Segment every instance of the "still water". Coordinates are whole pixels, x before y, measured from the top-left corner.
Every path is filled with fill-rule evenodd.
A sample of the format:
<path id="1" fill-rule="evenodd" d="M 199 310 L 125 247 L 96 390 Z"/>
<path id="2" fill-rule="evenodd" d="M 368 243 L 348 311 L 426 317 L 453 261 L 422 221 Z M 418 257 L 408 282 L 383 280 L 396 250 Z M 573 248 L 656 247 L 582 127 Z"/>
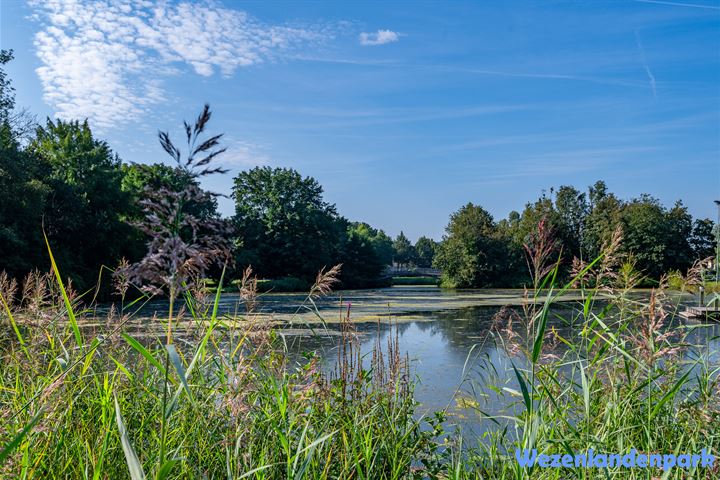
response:
<path id="1" fill-rule="evenodd" d="M 330 373 L 334 369 L 339 341 L 340 318 L 349 312 L 361 350 L 369 361 L 370 353 L 377 342 L 384 346 L 397 336 L 401 352 L 410 359 L 411 373 L 417 384 L 415 392 L 421 414 L 443 409 L 449 414 L 449 421 L 471 430 L 482 431 L 492 426 L 477 412 L 492 416 L 510 414 L 513 402 L 519 395 L 519 385 L 512 367 L 525 368 L 522 358 L 510 356 L 503 346 L 503 336 L 490 334 L 493 318 L 505 305 L 522 316 L 523 292 L 518 290 L 444 290 L 434 287 L 393 287 L 384 289 L 340 292 L 316 301 L 313 307 L 302 294 L 268 294 L 260 297 L 257 311 L 278 323 L 278 329 L 292 356 L 301 363 L 303 354 L 314 351 L 322 358 L 323 368 Z M 701 322 L 675 317 L 666 328 L 681 330 L 693 326 L 687 340 L 691 347 L 685 351 L 683 359 L 689 363 L 700 358 L 712 363 L 720 363 L 720 323 L 700 327 Z M 582 308 L 579 295 L 572 292 L 553 307 L 548 324 L 565 338 L 572 338 L 580 326 L 568 324 L 568 320 L 578 315 Z M 233 315 L 244 312 L 238 295 L 227 294 L 222 297 L 219 312 Z M 675 299 L 679 304 L 692 303 L 694 299 L 689 296 Z M 147 306 L 153 312 L 162 311 L 162 303 Z M 633 295 L 638 299 L 647 298 L 648 292 L 639 291 Z"/>

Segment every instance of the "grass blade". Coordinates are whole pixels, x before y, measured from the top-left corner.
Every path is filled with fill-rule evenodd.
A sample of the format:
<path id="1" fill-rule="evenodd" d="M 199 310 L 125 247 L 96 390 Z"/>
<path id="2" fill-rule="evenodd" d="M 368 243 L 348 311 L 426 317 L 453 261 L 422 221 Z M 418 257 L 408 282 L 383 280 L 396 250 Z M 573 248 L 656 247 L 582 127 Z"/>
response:
<path id="1" fill-rule="evenodd" d="M 141 344 L 136 340 L 128 334 L 123 332 L 121 335 L 128 343 L 129 345 L 139 353 L 150 363 L 154 366 L 164 375 L 166 371 L 162 364 Z"/>
<path id="2" fill-rule="evenodd" d="M 12 327 L 17 337 L 21 347 L 28 359 L 30 359 L 30 355 L 25 343 L 24 339 L 16 323 L 13 315 L 8 304 L 0 291 L 0 299 L 7 314 Z"/>
<path id="3" fill-rule="evenodd" d="M 74 312 L 56 263 L 46 234 L 43 232 L 51 263 L 52 268 L 59 286 L 63 299 L 68 315 L 70 323 L 72 329 L 78 346 L 82 348 L 83 342 L 82 337 Z"/>
<path id="4" fill-rule="evenodd" d="M 532 412 L 532 404 L 528 389 L 526 383 L 521 374 L 515 366 L 514 363 L 512 366 L 519 383 L 522 393 L 523 398 L 528 412 Z"/>
<path id="5" fill-rule="evenodd" d="M 15 448 L 21 443 L 23 439 L 28 433 L 38 422 L 43 412 L 42 407 L 31 420 L 9 443 L 5 445 L 0 453 L 0 465 L 3 465 L 5 461 Z"/>
<path id="6" fill-rule="evenodd" d="M 132 480 L 145 480 L 145 475 L 143 471 L 142 466 L 130 442 L 121 413 L 117 398 L 115 396 L 114 400 L 116 415 L 116 420 L 120 436 L 122 448 L 123 449 Z"/>
<path id="7" fill-rule="evenodd" d="M 174 345 L 172 344 L 165 345 L 166 346 L 169 357 L 173 365 L 177 372 L 181 382 L 191 400 L 194 398 L 187 382 L 186 376 L 185 369 Z"/>

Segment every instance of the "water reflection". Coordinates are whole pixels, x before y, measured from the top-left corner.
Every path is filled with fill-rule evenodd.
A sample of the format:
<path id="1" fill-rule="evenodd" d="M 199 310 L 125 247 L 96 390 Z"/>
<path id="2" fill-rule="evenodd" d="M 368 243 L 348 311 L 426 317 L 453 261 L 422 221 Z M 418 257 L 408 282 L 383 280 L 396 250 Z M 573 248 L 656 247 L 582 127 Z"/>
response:
<path id="1" fill-rule="evenodd" d="M 361 350 L 367 357 L 379 338 L 380 345 L 386 345 L 391 336 L 398 335 L 401 351 L 407 351 L 412 367 L 412 372 L 418 381 L 416 397 L 421 404 L 420 414 L 444 409 L 450 413 L 450 422 L 462 426 L 465 431 L 481 432 L 498 426 L 478 413 L 493 416 L 514 414 L 508 407 L 509 400 L 520 398 L 520 388 L 512 366 L 522 369 L 528 366 L 521 358 L 509 356 L 499 337 L 490 333 L 493 318 L 500 308 L 495 306 L 476 306 L 420 314 L 424 319 L 394 324 L 380 323 L 362 323 L 357 326 Z M 720 324 L 702 326 L 697 322 L 681 320 L 679 316 L 669 328 L 691 328 L 687 341 L 689 345 L 683 356 L 683 360 L 689 362 L 699 359 L 711 364 L 720 364 Z M 287 343 L 293 353 L 316 351 L 323 357 L 325 370 L 333 370 L 337 356 L 338 335 L 326 336 L 319 332 L 317 336 L 287 337 Z M 579 313 L 579 306 L 568 304 L 554 308 L 549 321 L 549 328 L 555 328 L 564 338 L 572 338 L 580 329 L 567 324 L 564 319 L 572 318 Z"/>
<path id="2" fill-rule="evenodd" d="M 319 313 L 329 322 L 324 326 L 318 323 L 317 315 L 303 307 L 305 295 L 273 294 L 261 296 L 260 311 L 286 327 L 279 329 L 294 359 L 303 362 L 303 354 L 314 351 L 322 357 L 325 371 L 333 371 L 336 362 L 339 339 L 337 322 L 350 303 L 353 321 L 358 333 L 361 350 L 369 364 L 371 350 L 378 340 L 384 346 L 393 335 L 398 335 L 401 351 L 408 353 L 413 374 L 417 380 L 416 398 L 421 403 L 420 414 L 446 408 L 452 415 L 449 421 L 462 425 L 464 429 L 481 432 L 494 426 L 488 419 L 481 420 L 478 411 L 493 416 L 513 413 L 508 408 L 509 400 L 519 396 L 519 385 L 512 367 L 513 363 L 520 369 L 526 367 L 521 358 L 511 358 L 502 345 L 502 338 L 490 334 L 493 318 L 504 305 L 510 305 L 522 316 L 523 292 L 516 290 L 474 290 L 456 291 L 427 287 L 396 287 L 385 289 L 337 293 L 317 302 Z M 691 328 L 687 341 L 690 346 L 683 354 L 683 361 L 699 360 L 712 364 L 720 364 L 720 324 L 701 326 L 699 322 L 686 321 L 677 315 L 667 329 Z M 562 337 L 570 339 L 577 336 L 580 326 L 568 325 L 565 319 L 577 318 L 582 305 L 577 294 L 569 294 L 565 302 L 554 305 L 547 328 L 555 328 Z M 237 295 L 226 295 L 221 298 L 220 313 L 233 315 L 244 311 Z M 167 306 L 161 301 L 145 307 L 145 313 L 162 315 Z M 648 292 L 634 292 L 637 297 L 647 297 Z M 316 334 L 308 334 L 307 325 L 312 325 Z M 690 297 L 678 299 L 687 302 L 694 301 Z"/>

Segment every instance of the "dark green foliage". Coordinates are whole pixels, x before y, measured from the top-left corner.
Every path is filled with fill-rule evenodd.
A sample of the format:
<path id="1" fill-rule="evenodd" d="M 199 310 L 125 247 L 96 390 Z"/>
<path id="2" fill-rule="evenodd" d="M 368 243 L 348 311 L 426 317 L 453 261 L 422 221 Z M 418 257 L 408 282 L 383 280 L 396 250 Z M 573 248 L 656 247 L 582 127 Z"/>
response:
<path id="1" fill-rule="evenodd" d="M 309 279 L 314 277 L 321 268 L 331 266 L 338 255 L 337 241 L 343 229 L 334 206 L 324 201 L 322 197 L 322 187 L 314 178 L 303 177 L 293 169 L 258 167 L 239 174 L 234 178 L 235 220 L 238 233 L 237 246 L 237 264 L 242 267 L 252 265 L 256 273 L 262 278 L 279 278 L 290 274 Z"/>
<path id="2" fill-rule="evenodd" d="M 371 229 L 366 228 L 364 224 L 351 224 L 347 228 L 342 244 L 341 253 L 342 271 L 340 276 L 342 288 L 359 288 L 376 286 L 386 265 L 382 260 L 376 249 L 374 241 L 376 237 L 371 236 Z"/>
<path id="3" fill-rule="evenodd" d="M 46 202 L 51 193 L 51 187 L 39 179 L 43 166 L 32 156 L 21 149 L 8 124 L 0 124 L 0 270 L 6 270 L 12 277 L 19 277 L 36 267 L 46 263 L 42 238 L 41 224 Z"/>
<path id="4" fill-rule="evenodd" d="M 692 234 L 690 241 L 693 253 L 695 259 L 704 259 L 710 257 L 714 257 L 716 248 L 715 241 L 715 235 L 714 231 L 717 227 L 711 219 L 696 219 L 693 224 Z"/>
<path id="5" fill-rule="evenodd" d="M 624 207 L 621 214 L 621 224 L 623 228 L 623 249 L 628 252 L 633 253 L 636 263 L 636 268 L 653 278 L 658 278 L 663 272 L 667 246 L 664 240 L 664 213 L 661 205 L 653 197 L 644 196 L 638 199 L 633 200 Z"/>
<path id="6" fill-rule="evenodd" d="M 361 235 L 369 240 L 372 245 L 379 262 L 384 266 L 391 265 L 392 263 L 394 254 L 393 241 L 383 230 L 374 228 L 368 224 L 363 222 L 354 222 L 351 224 L 353 229 Z"/>
<path id="7" fill-rule="evenodd" d="M 311 177 L 303 177 L 294 170 L 281 168 L 257 167 L 236 176 L 233 194 L 236 205 L 235 222 L 238 234 L 236 259 L 238 267 L 243 268 L 250 265 L 261 278 L 279 279 L 290 276 L 299 278 L 305 285 L 313 279 L 319 270 L 339 263 L 343 264 L 340 280 L 342 288 L 356 288 L 376 285 L 385 266 L 391 262 L 392 243 L 385 233 L 364 223 L 350 223 L 338 215 L 334 206 L 324 201 L 320 184 Z"/>
<path id="8" fill-rule="evenodd" d="M 589 208 L 585 194 L 570 186 L 561 186 L 557 191 L 555 198 L 555 209 L 557 213 L 557 235 L 563 247 L 563 257 L 570 260 L 574 257 L 583 258 L 587 258 L 582 250 L 582 243 L 585 227 L 585 221 Z"/>
<path id="9" fill-rule="evenodd" d="M 122 181 L 122 190 L 130 194 L 132 212 L 129 217 L 135 219 L 142 215 L 140 203 L 146 189 L 158 190 L 163 188 L 178 192 L 183 190 L 189 185 L 199 186 L 198 180 L 194 178 L 188 172 L 176 167 L 171 167 L 164 164 L 147 164 L 131 163 L 122 165 L 123 176 Z M 184 206 L 187 211 L 200 218 L 210 218 L 217 217 L 217 200 L 211 196 L 200 203 L 194 202 Z"/>
<path id="10" fill-rule="evenodd" d="M 414 247 L 415 256 L 413 262 L 417 267 L 424 268 L 430 268 L 438 245 L 435 241 L 422 235 L 417 241 Z"/>
<path id="11" fill-rule="evenodd" d="M 507 272 L 508 258 L 508 247 L 501 237 L 491 215 L 481 207 L 469 203 L 456 212 L 452 214 L 443 241 L 439 246 L 435 255 L 434 266 L 443 271 L 444 284 L 458 288 L 495 286 L 501 284 L 504 280 Z"/>
<path id="12" fill-rule="evenodd" d="M 607 192 L 607 188 L 604 182 L 599 181 L 589 188 L 589 212 L 585 220 L 585 234 L 583 240 L 584 250 L 588 258 L 595 258 L 600 252 L 603 245 L 608 243 L 614 232 L 620 222 L 620 215 L 624 204 L 613 194 Z"/>
<path id="13" fill-rule="evenodd" d="M 145 164 L 131 163 L 122 165 L 122 190 L 130 196 L 128 211 L 124 218 L 129 223 L 137 222 L 144 218 L 143 208 L 141 204 L 148 191 L 158 191 L 163 189 L 174 192 L 181 192 L 190 186 L 199 187 L 197 179 L 181 168 L 173 167 L 163 164 Z M 217 201 L 215 197 L 206 194 L 199 201 L 191 200 L 186 202 L 183 206 L 182 210 L 184 214 L 189 214 L 197 218 L 205 220 L 219 217 L 217 210 Z M 133 228 L 133 232 L 128 242 L 127 254 L 130 261 L 138 261 L 146 252 L 146 237 L 138 230 Z"/>
<path id="14" fill-rule="evenodd" d="M 394 255 L 393 261 L 400 266 L 408 266 L 413 261 L 415 254 L 413 246 L 401 230 L 400 233 L 393 243 Z"/>
<path id="15" fill-rule="evenodd" d="M 623 230 L 623 248 L 627 254 L 632 254 L 636 262 L 636 268 L 653 279 L 657 279 L 664 273 L 675 270 L 685 270 L 692 264 L 694 257 L 692 247 L 689 241 L 692 234 L 692 218 L 680 201 L 672 209 L 667 210 L 660 204 L 658 200 L 648 195 L 644 195 L 631 201 L 623 207 L 620 217 Z"/>
<path id="16" fill-rule="evenodd" d="M 692 237 L 693 225 L 692 217 L 680 200 L 673 207 L 664 214 L 665 222 L 665 228 L 666 258 L 663 267 L 664 273 L 674 270 L 685 270 L 695 259 L 693 248 L 690 241 Z"/>
<path id="17" fill-rule="evenodd" d="M 29 145 L 28 152 L 44 165 L 44 169 L 39 178 L 50 190 L 43 213 L 45 230 L 61 262 L 61 269 L 69 273 L 84 289 L 96 281 L 101 265 L 114 266 L 125 253 L 125 240 L 131 235 L 131 227 L 121 219 L 129 213 L 129 195 L 121 189 L 122 175 L 119 158 L 112 151 L 106 142 L 95 139 L 87 123 L 48 120 L 45 126 L 37 129 L 36 136 Z"/>

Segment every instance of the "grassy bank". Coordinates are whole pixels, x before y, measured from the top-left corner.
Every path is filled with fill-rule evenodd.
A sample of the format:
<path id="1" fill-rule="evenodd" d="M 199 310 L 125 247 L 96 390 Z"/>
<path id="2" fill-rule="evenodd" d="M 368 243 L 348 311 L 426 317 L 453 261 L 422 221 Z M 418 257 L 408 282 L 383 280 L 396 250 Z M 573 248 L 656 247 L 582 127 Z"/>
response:
<path id="1" fill-rule="evenodd" d="M 3 300 L 2 367 L 0 374 L 0 459 L 3 478 L 315 478 L 399 479 L 410 478 L 564 479 L 569 478 L 716 478 L 720 469 L 646 469 L 520 468 L 512 455 L 517 448 L 534 448 L 543 453 L 597 452 L 696 453 L 705 447 L 716 453 L 720 442 L 720 391 L 717 366 L 708 361 L 707 350 L 687 343 L 689 327 L 669 327 L 676 309 L 660 287 L 646 303 L 627 297 L 639 277 L 616 263 L 611 251 L 593 263 L 579 267 L 568 285 L 553 285 L 557 267 L 536 262 L 534 289 L 542 298 L 499 314 L 485 341 L 496 342 L 512 354 L 515 383 L 486 386 L 487 391 L 475 391 L 471 402 L 478 414 L 496 425 L 476 440 L 439 423 L 445 412 L 423 419 L 415 418 L 412 372 L 397 340 L 376 347 L 369 357 L 361 358 L 349 311 L 343 313 L 336 365 L 333 373 L 322 373 L 313 354 L 300 364 L 290 362 L 276 333 L 254 311 L 258 299 L 252 281 L 241 292 L 246 314 L 239 318 L 217 316 L 219 294 L 199 290 L 185 297 L 184 313 L 156 320 L 166 322 L 167 338 L 138 342 L 132 329 L 124 328 L 138 304 L 120 305 L 107 316 L 105 325 L 88 330 L 78 327 L 77 318 L 93 312 L 54 276 L 36 276 L 23 288 L 13 287 L 9 280 L 0 281 Z M 563 320 L 576 326 L 571 337 L 564 338 L 547 326 L 552 304 L 572 286 L 583 292 L 577 315 Z M 333 279 L 320 276 L 308 295 L 306 306 L 328 292 Z M 172 326 L 182 315 L 197 327 L 177 338 Z M 488 398 L 507 404 L 503 415 L 486 416 Z M 594 305 L 600 293 L 612 302 Z M 685 285 L 694 283 L 692 272 Z"/>
<path id="2" fill-rule="evenodd" d="M 405 285 L 412 286 L 438 286 L 440 283 L 439 279 L 434 277 L 420 276 L 398 276 L 396 277 L 392 277 L 392 285 L 395 286 L 396 285 L 401 286 Z"/>

